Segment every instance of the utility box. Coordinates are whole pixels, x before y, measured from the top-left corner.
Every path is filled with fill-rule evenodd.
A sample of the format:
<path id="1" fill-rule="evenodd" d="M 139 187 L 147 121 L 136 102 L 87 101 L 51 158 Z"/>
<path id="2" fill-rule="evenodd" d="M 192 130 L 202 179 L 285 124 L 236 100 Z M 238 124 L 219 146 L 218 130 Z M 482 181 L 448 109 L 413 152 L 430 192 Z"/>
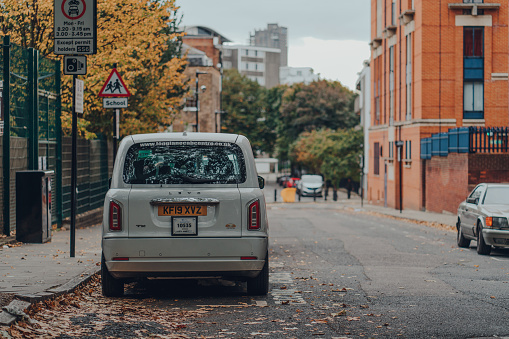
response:
<path id="1" fill-rule="evenodd" d="M 51 240 L 51 233 L 52 229 L 51 218 L 52 197 L 51 188 L 51 177 L 55 171 L 21 171 L 16 173 L 16 240 L 25 243 L 43 243 Z"/>

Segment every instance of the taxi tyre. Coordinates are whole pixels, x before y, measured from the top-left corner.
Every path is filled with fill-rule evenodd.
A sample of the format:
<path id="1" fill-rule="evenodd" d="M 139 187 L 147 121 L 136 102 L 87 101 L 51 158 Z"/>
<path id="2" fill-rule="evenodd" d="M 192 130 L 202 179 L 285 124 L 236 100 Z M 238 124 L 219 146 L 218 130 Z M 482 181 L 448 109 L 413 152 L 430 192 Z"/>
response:
<path id="1" fill-rule="evenodd" d="M 458 218 L 457 227 L 457 243 L 458 247 L 464 248 L 468 248 L 470 246 L 471 240 L 465 238 L 461 230 L 461 223 L 459 219 Z"/>
<path id="2" fill-rule="evenodd" d="M 109 297 L 120 297 L 124 295 L 124 284 L 123 280 L 114 278 L 109 272 L 106 266 L 105 262 L 104 255 L 102 255 L 101 262 L 101 270 L 102 292 L 104 296 Z"/>
<path id="3" fill-rule="evenodd" d="M 247 291 L 248 295 L 266 295 L 269 291 L 269 266 L 268 253 L 267 253 L 264 266 L 258 276 L 247 281 Z"/>
<path id="4" fill-rule="evenodd" d="M 478 226 L 477 233 L 477 253 L 481 255 L 489 255 L 491 252 L 492 246 L 485 243 L 484 238 L 482 232 L 482 228 L 479 224 Z"/>

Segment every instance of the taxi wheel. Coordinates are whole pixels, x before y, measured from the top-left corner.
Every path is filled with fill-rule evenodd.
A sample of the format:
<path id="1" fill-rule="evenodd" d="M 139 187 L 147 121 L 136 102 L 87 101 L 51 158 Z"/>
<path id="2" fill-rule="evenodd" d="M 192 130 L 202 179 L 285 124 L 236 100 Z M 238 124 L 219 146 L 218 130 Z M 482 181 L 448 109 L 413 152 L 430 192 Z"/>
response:
<path id="1" fill-rule="evenodd" d="M 102 256 L 101 263 L 102 292 L 104 296 L 109 297 L 118 297 L 123 296 L 124 292 L 124 283 L 122 280 L 114 278 L 109 272 L 106 266 L 104 256 Z"/>
<path id="2" fill-rule="evenodd" d="M 461 230 L 460 220 L 458 218 L 457 227 L 457 243 L 458 247 L 467 248 L 470 246 L 471 240 L 465 238 Z"/>
<path id="3" fill-rule="evenodd" d="M 257 277 L 247 280 L 247 291 L 249 295 L 266 295 L 269 290 L 269 268 L 268 253 L 267 253 L 264 266 L 262 270 Z"/>
<path id="4" fill-rule="evenodd" d="M 492 249 L 491 245 L 487 245 L 484 240 L 482 232 L 482 228 L 479 226 L 478 225 L 477 238 L 477 253 L 481 255 L 488 255 L 491 253 L 491 249 Z"/>

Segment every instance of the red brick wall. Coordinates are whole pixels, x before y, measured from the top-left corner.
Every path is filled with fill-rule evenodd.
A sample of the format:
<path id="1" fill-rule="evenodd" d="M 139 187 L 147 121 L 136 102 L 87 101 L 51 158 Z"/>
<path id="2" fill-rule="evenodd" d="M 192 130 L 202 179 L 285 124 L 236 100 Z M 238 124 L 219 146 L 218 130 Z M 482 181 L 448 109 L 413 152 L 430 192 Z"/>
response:
<path id="1" fill-rule="evenodd" d="M 509 154 L 470 154 L 469 159 L 468 184 L 470 189 L 472 189 L 478 184 L 482 182 L 509 182 Z"/>
<path id="2" fill-rule="evenodd" d="M 465 154 L 452 153 L 445 157 L 434 157 L 430 160 L 426 160 L 426 210 L 441 213 L 445 211 L 456 213 L 458 205 L 462 202 L 473 188 L 478 184 L 484 182 L 509 182 L 509 154 Z"/>

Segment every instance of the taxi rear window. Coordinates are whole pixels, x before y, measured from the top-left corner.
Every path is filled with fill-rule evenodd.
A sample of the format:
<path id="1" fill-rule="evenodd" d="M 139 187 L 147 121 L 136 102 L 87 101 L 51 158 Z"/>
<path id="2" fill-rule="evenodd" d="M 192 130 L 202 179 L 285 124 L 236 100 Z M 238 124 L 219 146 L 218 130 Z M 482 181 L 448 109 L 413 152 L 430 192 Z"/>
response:
<path id="1" fill-rule="evenodd" d="M 123 172 L 123 181 L 128 184 L 239 184 L 246 181 L 246 171 L 244 158 L 241 148 L 234 143 L 220 142 L 182 142 L 163 141 L 133 144 L 129 149 L 126 155 Z"/>

